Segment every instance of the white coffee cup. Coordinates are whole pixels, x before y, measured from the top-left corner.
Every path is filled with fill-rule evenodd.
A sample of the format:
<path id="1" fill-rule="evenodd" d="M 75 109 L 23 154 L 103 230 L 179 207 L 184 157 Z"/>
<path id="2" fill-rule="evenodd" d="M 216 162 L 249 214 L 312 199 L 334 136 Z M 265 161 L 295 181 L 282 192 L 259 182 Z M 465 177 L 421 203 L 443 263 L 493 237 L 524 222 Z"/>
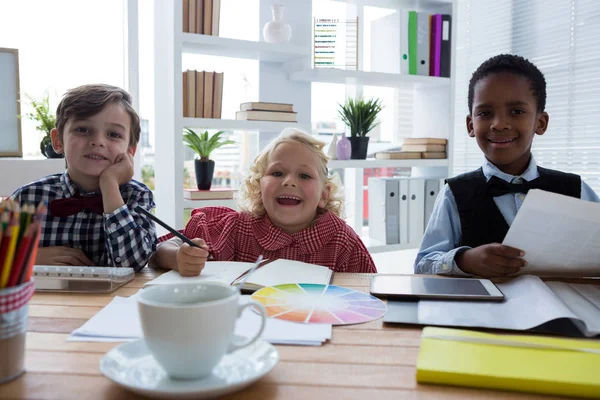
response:
<path id="1" fill-rule="evenodd" d="M 250 345 L 258 339 L 264 330 L 266 318 L 266 312 L 263 306 L 256 302 L 239 305 L 240 295 L 238 289 L 224 284 L 208 283 L 187 283 L 152 286 L 143 290 L 138 299 L 138 305 L 143 333 L 147 345 L 154 357 L 172 379 L 197 379 L 207 377 L 225 354 Z M 259 331 L 252 338 L 243 340 L 234 340 L 235 321 L 247 307 L 254 307 L 260 311 L 261 323 Z"/>

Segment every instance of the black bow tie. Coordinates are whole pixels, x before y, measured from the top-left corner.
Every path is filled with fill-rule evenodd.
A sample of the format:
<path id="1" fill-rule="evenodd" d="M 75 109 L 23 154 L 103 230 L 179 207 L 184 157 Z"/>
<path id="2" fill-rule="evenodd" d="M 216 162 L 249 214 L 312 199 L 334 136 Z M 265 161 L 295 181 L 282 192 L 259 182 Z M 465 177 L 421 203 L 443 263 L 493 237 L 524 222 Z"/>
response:
<path id="1" fill-rule="evenodd" d="M 529 182 L 525 181 L 522 183 L 509 183 L 495 176 L 492 176 L 487 183 L 486 189 L 486 193 L 491 196 L 494 197 L 500 196 L 511 193 L 528 193 L 529 190 L 536 189 L 548 190 L 549 181 L 548 183 L 546 179 L 539 177 Z"/>

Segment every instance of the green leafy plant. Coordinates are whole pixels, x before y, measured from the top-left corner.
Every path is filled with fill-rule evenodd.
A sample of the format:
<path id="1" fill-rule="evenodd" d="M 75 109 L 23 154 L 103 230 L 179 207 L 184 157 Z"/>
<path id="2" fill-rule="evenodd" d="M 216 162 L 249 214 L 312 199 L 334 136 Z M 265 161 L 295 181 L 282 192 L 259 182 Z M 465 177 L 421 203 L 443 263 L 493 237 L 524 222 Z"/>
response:
<path id="1" fill-rule="evenodd" d="M 184 128 L 183 143 L 197 153 L 201 161 L 211 161 L 209 159 L 211 152 L 220 147 L 231 144 L 235 144 L 235 142 L 228 140 L 224 140 L 220 137 L 225 131 L 220 131 L 212 135 L 209 135 L 208 130 L 199 135 L 194 131 L 188 128 Z"/>
<path id="2" fill-rule="evenodd" d="M 345 104 L 338 104 L 340 108 L 338 112 L 341 120 L 350 128 L 351 137 L 366 137 L 368 133 L 376 126 L 380 123 L 375 121 L 378 114 L 383 108 L 380 99 L 371 99 L 365 102 L 362 98 L 355 100 L 352 98 L 348 98 Z"/>
<path id="3" fill-rule="evenodd" d="M 40 149 L 43 155 L 47 156 L 45 150 L 46 145 L 51 144 L 51 130 L 55 127 L 56 121 L 56 116 L 50 109 L 48 92 L 45 92 L 43 96 L 37 99 L 28 94 L 24 94 L 30 104 L 33 108 L 33 112 L 26 113 L 25 117 L 36 122 L 37 123 L 36 130 L 43 133 L 44 135 L 40 143 Z"/>

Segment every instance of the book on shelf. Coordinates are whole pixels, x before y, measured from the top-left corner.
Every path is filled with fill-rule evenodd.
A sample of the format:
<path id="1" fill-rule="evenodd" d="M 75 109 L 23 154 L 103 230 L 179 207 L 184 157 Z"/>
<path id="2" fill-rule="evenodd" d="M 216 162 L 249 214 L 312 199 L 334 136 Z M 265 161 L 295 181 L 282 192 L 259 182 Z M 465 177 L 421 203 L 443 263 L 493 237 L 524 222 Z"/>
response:
<path id="1" fill-rule="evenodd" d="M 417 152 L 411 152 L 391 151 L 384 151 L 380 152 L 375 152 L 375 159 L 421 159 L 421 153 Z"/>
<path id="2" fill-rule="evenodd" d="M 402 141 L 406 146 L 407 144 L 414 145 L 412 144 L 427 145 L 429 144 L 434 145 L 446 145 L 447 143 L 447 139 L 439 138 L 406 138 Z"/>
<path id="3" fill-rule="evenodd" d="M 183 73 L 187 75 L 187 79 L 184 80 L 187 82 L 187 107 L 184 111 L 184 116 L 191 117 L 195 116 L 196 109 L 197 91 L 196 80 L 197 74 L 196 76 L 196 71 L 192 70 L 188 70 Z"/>
<path id="4" fill-rule="evenodd" d="M 293 105 L 285 103 L 261 102 L 247 102 L 240 105 L 240 111 L 248 111 L 252 110 L 257 111 L 266 111 L 289 112 L 293 112 Z"/>
<path id="5" fill-rule="evenodd" d="M 186 32 L 194 33 L 196 32 L 197 26 L 197 3 L 199 3 L 195 0 L 189 0 L 188 7 L 188 31 Z"/>
<path id="6" fill-rule="evenodd" d="M 212 118 L 221 119 L 222 105 L 223 88 L 224 80 L 224 72 L 214 72 L 214 78 L 213 103 L 213 109 Z"/>
<path id="7" fill-rule="evenodd" d="M 403 144 L 402 149 L 403 152 L 446 152 L 446 145 L 430 144 Z"/>
<path id="8" fill-rule="evenodd" d="M 243 289 L 251 291 L 257 290 L 263 287 L 287 283 L 296 283 L 329 284 L 332 276 L 332 270 L 323 266 L 284 259 L 264 260 L 248 279 Z M 253 267 L 254 263 L 247 262 L 219 261 L 208 261 L 200 275 L 195 277 L 183 277 L 174 269 L 145 284 L 143 287 L 163 284 L 209 282 L 220 282 L 229 285 L 236 285 L 246 273 Z"/>
<path id="9" fill-rule="evenodd" d="M 421 153 L 420 154 L 422 159 L 446 159 L 447 157 L 447 153 L 445 152 L 423 152 Z"/>
<path id="10" fill-rule="evenodd" d="M 236 111 L 236 120 L 244 120 L 267 121 L 293 122 L 297 122 L 296 112 L 285 112 L 263 111 Z"/>
<path id="11" fill-rule="evenodd" d="M 223 89 L 224 73 L 204 71 L 187 70 L 183 72 L 183 116 L 190 118 L 221 118 Z"/>
<path id="12" fill-rule="evenodd" d="M 204 115 L 204 91 L 205 93 L 204 87 L 205 71 L 195 71 L 196 79 L 195 96 L 196 94 L 195 113 L 190 117 L 202 118 Z"/>
<path id="13" fill-rule="evenodd" d="M 204 7 L 203 0 L 190 0 L 190 2 L 196 1 L 196 7 L 195 5 L 196 11 L 196 23 L 195 30 L 189 32 L 193 32 L 197 34 L 201 34 L 203 33 L 204 21 L 203 22 Z"/>
<path id="14" fill-rule="evenodd" d="M 188 189 L 184 189 L 184 199 L 191 200 L 223 200 L 232 199 L 237 190 L 229 188 L 213 188 L 209 190 Z"/>
<path id="15" fill-rule="evenodd" d="M 182 0 L 182 8 L 183 23 L 182 28 L 183 32 L 190 33 L 218 36 L 219 34 L 220 16 L 220 6 L 221 0 Z"/>
<path id="16" fill-rule="evenodd" d="M 204 91 L 203 93 L 204 101 L 203 118 L 212 118 L 213 112 L 213 100 L 214 82 L 214 78 L 215 72 L 204 71 Z"/>
<path id="17" fill-rule="evenodd" d="M 189 6 L 190 0 L 182 0 L 182 28 L 183 32 L 190 32 L 189 27 Z"/>

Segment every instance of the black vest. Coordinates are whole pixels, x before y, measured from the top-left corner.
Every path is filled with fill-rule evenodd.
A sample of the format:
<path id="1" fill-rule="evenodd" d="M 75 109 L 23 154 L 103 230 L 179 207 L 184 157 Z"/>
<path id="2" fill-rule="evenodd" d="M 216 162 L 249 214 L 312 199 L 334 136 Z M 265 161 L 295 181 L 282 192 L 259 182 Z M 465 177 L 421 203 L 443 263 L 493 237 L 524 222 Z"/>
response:
<path id="1" fill-rule="evenodd" d="M 487 182 L 481 168 L 446 180 L 454 196 L 460 218 L 462 235 L 459 246 L 468 246 L 473 248 L 482 245 L 496 242 L 501 243 L 509 229 L 508 225 L 494 201 L 492 197 L 486 194 L 486 186 Z M 540 177 L 552 178 L 552 192 L 578 198 L 581 196 L 581 179 L 578 175 L 537 167 Z"/>

